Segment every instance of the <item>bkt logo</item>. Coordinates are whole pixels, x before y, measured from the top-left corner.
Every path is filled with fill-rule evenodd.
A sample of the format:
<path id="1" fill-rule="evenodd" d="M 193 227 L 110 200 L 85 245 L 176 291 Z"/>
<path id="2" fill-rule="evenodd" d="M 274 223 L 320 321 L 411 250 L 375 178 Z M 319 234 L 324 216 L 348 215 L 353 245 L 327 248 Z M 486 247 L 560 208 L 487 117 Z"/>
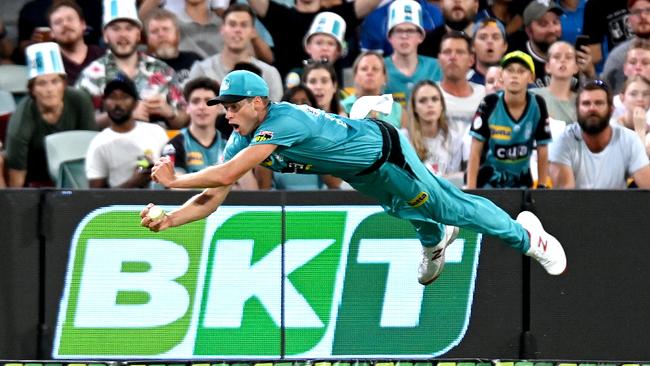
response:
<path id="1" fill-rule="evenodd" d="M 60 306 L 53 356 L 57 358 L 162 358 L 185 359 L 215 357 L 226 358 L 302 358 L 406 356 L 429 357 L 443 354 L 463 340 L 470 316 L 481 236 L 466 230 L 446 251 L 447 264 L 444 273 L 433 285 L 424 288 L 415 280 L 421 247 L 410 224 L 387 215 L 377 206 L 289 207 L 224 207 L 206 219 L 159 233 L 151 233 L 139 226 L 139 206 L 111 206 L 94 211 L 81 222 L 73 237 L 64 293 Z"/>

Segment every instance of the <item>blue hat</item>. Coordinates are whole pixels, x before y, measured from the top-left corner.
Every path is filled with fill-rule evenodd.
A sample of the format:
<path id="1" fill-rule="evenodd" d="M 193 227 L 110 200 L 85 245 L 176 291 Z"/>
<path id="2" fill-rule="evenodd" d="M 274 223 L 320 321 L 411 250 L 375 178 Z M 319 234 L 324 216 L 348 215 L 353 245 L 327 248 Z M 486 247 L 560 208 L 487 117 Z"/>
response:
<path id="1" fill-rule="evenodd" d="M 226 75 L 222 81 L 220 89 L 219 96 L 208 101 L 207 104 L 210 106 L 222 103 L 234 103 L 246 98 L 259 96 L 260 97 L 269 97 L 269 89 L 265 81 L 259 76 L 249 71 L 241 70 L 236 71 L 233 71 Z"/>

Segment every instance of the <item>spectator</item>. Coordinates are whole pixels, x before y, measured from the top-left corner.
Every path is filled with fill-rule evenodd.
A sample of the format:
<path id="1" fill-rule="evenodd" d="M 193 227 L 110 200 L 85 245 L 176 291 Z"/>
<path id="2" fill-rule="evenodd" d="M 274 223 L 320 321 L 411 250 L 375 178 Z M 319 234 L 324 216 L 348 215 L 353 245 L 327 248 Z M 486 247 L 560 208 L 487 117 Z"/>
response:
<path id="1" fill-rule="evenodd" d="M 640 76 L 634 76 L 627 80 L 620 95 L 621 100 L 625 108 L 624 113 L 618 118 L 618 122 L 629 129 L 635 132 L 644 146 L 647 154 L 650 155 L 650 139 L 647 133 L 649 126 L 648 111 L 650 108 L 650 81 Z"/>
<path id="2" fill-rule="evenodd" d="M 91 130 L 96 128 L 91 100 L 85 93 L 66 87 L 65 72 L 58 45 L 52 42 L 29 45 L 26 50 L 29 67 L 28 96 L 22 99 L 9 121 L 7 139 L 6 165 L 9 173 L 9 186 L 14 187 L 24 187 L 52 186 L 47 167 L 44 144 L 45 136 L 54 133 L 70 130 Z"/>
<path id="3" fill-rule="evenodd" d="M 104 54 L 105 50 L 96 45 L 90 44 L 86 44 L 83 37 L 87 26 L 82 9 L 77 3 L 71 0 L 64 0 L 59 2 L 55 2 L 48 11 L 48 19 L 52 34 L 53 41 L 59 44 L 66 73 L 68 85 L 74 85 L 80 72 L 93 61 Z"/>
<path id="4" fill-rule="evenodd" d="M 234 66 L 239 62 L 246 62 L 251 63 L 262 70 L 262 78 L 266 81 L 270 88 L 270 99 L 273 101 L 279 101 L 283 93 L 282 80 L 278 72 L 274 67 L 263 62 L 251 56 L 248 51 L 254 32 L 253 24 L 255 15 L 250 7 L 244 4 L 233 4 L 228 8 L 224 14 L 224 24 L 221 29 L 221 33 L 224 43 L 224 47 L 221 52 L 202 61 L 195 63 L 190 72 L 190 78 L 194 78 L 202 76 L 206 76 L 220 82 L 226 74 L 233 70 Z"/>
<path id="5" fill-rule="evenodd" d="M 353 105 L 357 99 L 365 96 L 382 95 L 387 78 L 386 69 L 383 57 L 378 53 L 370 51 L 362 52 L 357 58 L 353 66 L 354 84 L 354 94 L 344 99 L 341 103 L 347 115 L 349 115 Z M 393 101 L 391 113 L 387 114 L 376 112 L 372 117 L 391 123 L 397 128 L 406 128 L 406 115 L 403 111 L 401 105 Z"/>
<path id="6" fill-rule="evenodd" d="M 487 69 L 485 80 L 485 89 L 486 95 L 496 92 L 503 89 L 502 80 L 502 75 L 501 77 L 502 70 L 500 66 L 492 66 Z"/>
<path id="7" fill-rule="evenodd" d="M 13 60 L 11 58 L 12 53 L 14 48 L 14 44 L 7 36 L 7 31 L 4 22 L 0 17 L 0 65 L 5 64 L 13 64 Z"/>
<path id="8" fill-rule="evenodd" d="M 134 115 L 137 120 L 150 122 L 163 121 L 171 128 L 182 128 L 188 121 L 188 117 L 183 109 L 184 103 L 179 87 L 172 82 L 174 75 L 173 69 L 159 60 L 137 51 L 138 43 L 140 39 L 142 24 L 137 17 L 135 5 L 135 0 L 122 0 L 118 1 L 104 0 L 104 38 L 109 49 L 105 55 L 94 61 L 83 70 L 78 79 L 75 86 L 91 95 L 97 110 L 101 110 L 102 98 L 106 82 L 115 78 L 120 72 L 133 80 L 142 98 L 138 103 Z M 105 112 L 97 115 L 97 122 L 100 127 L 106 127 L 112 123 Z M 111 4 L 117 5 L 111 8 Z"/>
<path id="9" fill-rule="evenodd" d="M 388 12 L 392 0 L 374 10 L 365 18 L 360 28 L 360 43 L 362 51 L 373 51 L 388 56 L 392 54 L 393 49 L 386 36 L 389 32 L 386 28 L 388 23 Z M 423 0 L 417 0 L 422 9 L 422 26 L 425 32 L 429 32 L 435 28 L 444 25 L 442 13 L 438 6 L 429 1 Z"/>
<path id="10" fill-rule="evenodd" d="M 310 90 L 313 93 L 317 103 L 316 107 L 321 109 L 327 112 L 346 116 L 346 114 L 340 102 L 338 82 L 336 74 L 332 65 L 320 62 L 316 62 L 308 65 L 304 69 L 302 81 Z"/>
<path id="11" fill-rule="evenodd" d="M 207 101 L 219 95 L 219 86 L 217 82 L 205 77 L 189 80 L 184 89 L 184 96 L 187 101 L 187 112 L 190 117 L 190 126 L 181 129 L 178 135 L 171 139 L 163 149 L 163 155 L 170 157 L 174 162 L 176 170 L 184 173 L 193 173 L 205 168 L 222 162 L 226 139 L 222 137 L 216 127 L 215 121 L 222 109 L 208 106 Z M 258 186 L 253 173 L 249 172 L 245 175 L 234 185 L 235 189 L 257 190 Z"/>
<path id="12" fill-rule="evenodd" d="M 634 35 L 632 38 L 620 44 L 610 52 L 606 60 L 601 77 L 611 89 L 614 94 L 618 93 L 626 79 L 623 70 L 623 66 L 625 62 L 627 52 L 635 39 L 642 39 L 646 40 L 650 39 L 650 0 L 628 0 L 629 14 L 629 23 Z"/>
<path id="13" fill-rule="evenodd" d="M 577 36 L 583 34 L 583 26 L 585 6 L 588 0 L 557 0 L 558 5 L 563 9 L 563 14 L 560 18 L 563 30 L 561 38 L 563 40 L 570 44 L 575 44 Z"/>
<path id="14" fill-rule="evenodd" d="M 171 82 L 179 86 L 183 85 L 188 78 L 191 67 L 197 61 L 203 60 L 198 54 L 190 51 L 183 51 L 179 50 L 179 45 L 181 36 L 177 18 L 174 14 L 164 9 L 155 9 L 149 15 L 145 22 L 145 24 L 148 53 L 162 61 L 174 69 L 175 73 L 175 77 Z"/>
<path id="15" fill-rule="evenodd" d="M 650 188 L 650 167 L 648 158 L 640 141 L 633 131 L 617 124 L 610 123 L 613 106 L 611 92 L 604 82 L 597 80 L 588 83 L 579 91 L 577 99 L 577 113 L 578 123 L 569 125 L 562 135 L 551 145 L 550 158 L 550 174 L 554 187 L 566 189 L 622 189 L 627 187 L 627 178 L 632 177 L 639 188 Z"/>
<path id="16" fill-rule="evenodd" d="M 478 13 L 475 18 L 475 22 L 479 22 L 486 18 L 493 18 L 498 20 L 503 25 L 508 36 L 520 30 L 523 25 L 523 19 L 522 15 L 525 7 L 527 5 L 527 1 L 497 0 L 487 0 L 487 6 Z"/>
<path id="17" fill-rule="evenodd" d="M 445 177 L 457 185 L 462 187 L 463 175 L 463 140 L 461 135 L 450 127 L 446 117 L 445 102 L 440 87 L 433 82 L 426 79 L 415 84 L 408 106 L 408 132 L 409 138 L 418 156 L 425 166 L 435 174 Z"/>
<path id="18" fill-rule="evenodd" d="M 629 15 L 627 7 L 624 1 L 598 0 L 588 0 L 585 6 L 583 22 L 583 34 L 589 36 L 589 47 L 591 51 L 593 64 L 598 64 L 606 58 L 608 49 L 610 52 L 618 45 L 631 38 L 632 34 L 628 20 Z"/>
<path id="19" fill-rule="evenodd" d="M 502 24 L 497 20 L 493 18 L 486 18 L 475 24 L 473 32 L 472 44 L 476 57 L 476 61 L 473 68 L 470 72 L 469 80 L 475 83 L 485 85 L 485 76 L 488 68 L 492 66 L 498 65 L 507 49 L 506 33 Z"/>
<path id="20" fill-rule="evenodd" d="M 248 0 L 260 20 L 266 27 L 274 40 L 274 52 L 275 60 L 274 65 L 284 78 L 291 69 L 301 67 L 303 60 L 307 59 L 307 53 L 299 51 L 296 47 L 302 42 L 317 13 L 325 10 L 339 15 L 345 20 L 348 30 L 356 30 L 362 19 L 377 6 L 380 0 L 366 0 L 344 1 L 327 8 L 320 1 L 308 0 L 296 0 L 295 7 L 291 8 L 269 0 Z M 289 24 L 290 31 L 286 30 Z M 345 34 L 347 39 L 349 34 Z"/>
<path id="21" fill-rule="evenodd" d="M 410 91 L 414 84 L 421 80 L 427 79 L 435 81 L 441 80 L 441 70 L 438 61 L 434 58 L 423 56 L 417 54 L 417 46 L 424 40 L 424 31 L 420 23 L 421 15 L 421 9 L 419 4 L 412 0 L 395 0 L 390 7 L 388 23 L 388 39 L 394 50 L 393 54 L 385 59 L 388 76 L 388 79 L 385 92 L 393 95 L 394 100 L 400 103 L 402 107 L 406 107 L 406 102 L 410 96 Z"/>
<path id="22" fill-rule="evenodd" d="M 18 18 L 18 44 L 12 56 L 13 61 L 18 64 L 25 64 L 25 51 L 26 47 L 32 44 L 47 41 L 51 41 L 51 30 L 47 28 L 49 25 L 48 15 L 46 10 L 60 0 L 32 0 L 25 3 L 21 9 Z M 87 44 L 91 44 L 98 45 L 101 34 L 100 30 L 102 9 L 100 1 L 82 1 L 78 3 L 86 17 L 85 39 Z"/>
<path id="23" fill-rule="evenodd" d="M 641 76 L 649 80 L 650 80 L 650 41 L 645 39 L 637 38 L 632 43 L 626 55 L 626 60 L 623 66 L 623 73 L 627 79 L 637 76 Z M 614 107 L 613 118 L 615 119 L 619 117 L 624 113 L 625 107 L 621 101 L 620 94 L 615 94 L 613 101 Z M 611 90 L 613 93 L 617 93 L 618 91 Z"/>
<path id="24" fill-rule="evenodd" d="M 443 37 L 439 59 L 443 72 L 443 78 L 439 84 L 446 104 L 446 116 L 452 129 L 456 130 L 461 136 L 465 136 L 479 106 L 485 95 L 485 87 L 467 80 L 466 77 L 474 61 L 474 54 L 469 37 L 461 32 L 451 31 Z"/>
<path id="25" fill-rule="evenodd" d="M 303 41 L 304 49 L 308 56 L 304 63 L 312 61 L 320 61 L 329 63 L 333 65 L 337 73 L 337 76 L 341 81 L 343 76 L 342 58 L 346 54 L 347 49 L 344 37 L 346 28 L 345 20 L 337 14 L 330 12 L 320 12 L 314 19 Z M 285 87 L 293 86 L 300 82 L 302 72 L 302 68 L 296 68 L 287 74 L 285 80 Z"/>
<path id="26" fill-rule="evenodd" d="M 471 37 L 474 26 L 474 21 L 478 11 L 479 4 L 478 0 L 442 0 L 440 5 L 442 9 L 444 21 L 444 25 L 439 26 L 432 30 L 427 32 L 423 41 L 419 46 L 418 50 L 418 54 L 433 57 L 438 57 L 441 42 L 444 35 L 451 31 L 463 32 Z"/>
<path id="27" fill-rule="evenodd" d="M 535 88 L 530 90 L 535 94 L 542 96 L 546 102 L 548 110 L 549 117 L 555 120 L 561 121 L 566 124 L 573 123 L 576 119 L 576 98 L 577 94 L 573 91 L 573 87 L 576 80 L 572 77 L 578 70 L 575 50 L 573 46 L 563 41 L 558 41 L 551 46 L 549 50 L 549 59 L 546 65 L 546 71 L 550 78 L 548 86 L 541 88 Z"/>
<path id="28" fill-rule="evenodd" d="M 94 137 L 90 144 L 86 157 L 86 174 L 90 188 L 147 188 L 151 181 L 151 169 L 153 162 L 160 157 L 160 153 L 167 140 L 167 135 L 164 129 L 157 125 L 135 120 L 134 114 L 139 98 L 135 84 L 126 75 L 118 74 L 115 79 L 109 81 L 105 86 L 104 107 L 112 124 Z"/>
<path id="29" fill-rule="evenodd" d="M 282 101 L 287 101 L 297 105 L 306 105 L 314 107 L 318 104 L 315 97 L 309 88 L 308 88 L 303 84 L 301 83 L 297 85 L 287 89 L 282 97 Z"/>
<path id="30" fill-rule="evenodd" d="M 479 108 L 471 129 L 472 143 L 467 172 L 467 188 L 525 188 L 532 187 L 534 182 L 530 169 L 530 160 L 534 144 L 537 143 L 538 188 L 545 187 L 548 181 L 548 144 L 551 140 L 545 103 L 542 98 L 527 91 L 527 84 L 533 80 L 535 70 L 532 58 L 524 52 L 515 51 L 506 55 L 501 63 L 504 88 L 503 92 L 487 95 Z M 484 156 L 484 146 L 486 151 Z"/>
<path id="31" fill-rule="evenodd" d="M 544 0 L 534 0 L 526 6 L 523 14 L 523 18 L 525 27 L 525 37 L 513 36 L 512 42 L 509 42 L 510 50 L 523 50 L 529 54 L 532 58 L 534 63 L 536 74 L 536 80 L 534 80 L 534 84 L 539 87 L 543 87 L 547 85 L 545 66 L 548 57 L 547 53 L 550 46 L 558 40 L 559 40 L 562 34 L 562 26 L 560 21 L 563 11 L 554 1 Z"/>

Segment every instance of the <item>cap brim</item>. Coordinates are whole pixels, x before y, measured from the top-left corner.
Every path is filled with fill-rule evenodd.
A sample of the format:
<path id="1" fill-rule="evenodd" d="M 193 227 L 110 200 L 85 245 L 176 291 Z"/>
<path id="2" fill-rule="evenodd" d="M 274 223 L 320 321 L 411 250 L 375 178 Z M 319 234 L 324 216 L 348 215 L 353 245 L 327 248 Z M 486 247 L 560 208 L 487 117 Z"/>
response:
<path id="1" fill-rule="evenodd" d="M 207 106 L 211 106 L 223 103 L 233 103 L 238 102 L 246 98 L 246 96 L 228 95 L 222 95 L 224 96 L 219 96 L 210 100 L 207 101 Z"/>

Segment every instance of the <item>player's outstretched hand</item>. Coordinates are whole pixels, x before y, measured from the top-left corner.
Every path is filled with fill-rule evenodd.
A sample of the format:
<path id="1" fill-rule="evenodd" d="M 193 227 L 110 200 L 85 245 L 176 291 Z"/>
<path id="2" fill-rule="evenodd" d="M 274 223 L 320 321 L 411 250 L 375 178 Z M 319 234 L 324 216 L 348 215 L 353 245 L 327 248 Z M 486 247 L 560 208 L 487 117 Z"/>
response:
<path id="1" fill-rule="evenodd" d="M 174 181 L 176 177 L 173 163 L 169 157 L 162 157 L 153 165 L 151 176 L 152 180 L 163 185 L 168 188 L 170 183 Z"/>
<path id="2" fill-rule="evenodd" d="M 141 225 L 145 227 L 154 232 L 158 232 L 166 229 L 171 227 L 171 220 L 169 216 L 161 209 L 157 206 L 150 202 L 140 213 L 141 221 Z"/>

